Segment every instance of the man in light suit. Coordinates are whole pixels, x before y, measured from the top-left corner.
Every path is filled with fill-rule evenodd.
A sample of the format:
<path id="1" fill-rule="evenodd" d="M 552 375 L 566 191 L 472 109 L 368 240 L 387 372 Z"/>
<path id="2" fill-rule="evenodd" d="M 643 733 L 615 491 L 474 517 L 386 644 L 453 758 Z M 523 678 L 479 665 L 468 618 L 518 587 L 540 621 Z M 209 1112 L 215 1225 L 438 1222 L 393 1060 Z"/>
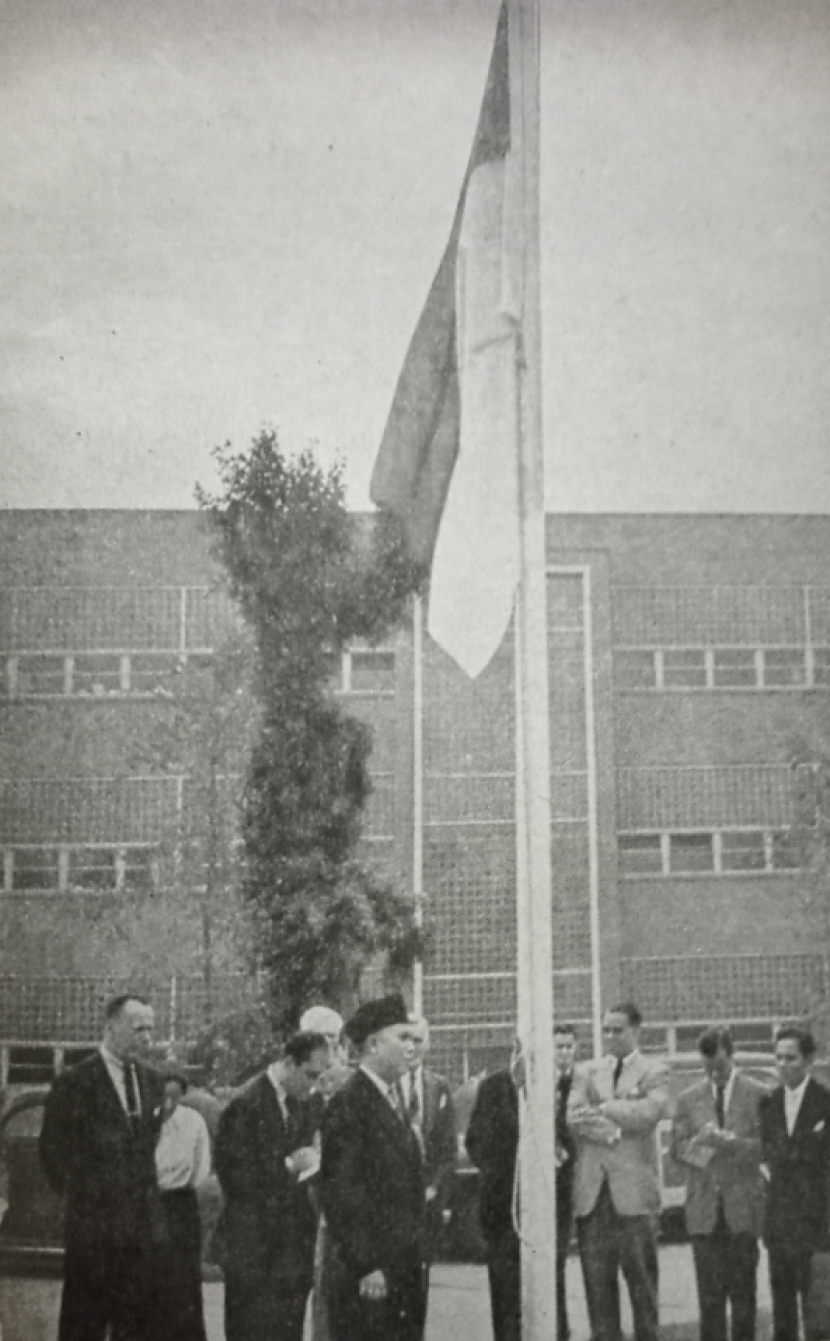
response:
<path id="1" fill-rule="evenodd" d="M 828 1171 L 830 1167 L 830 1093 L 810 1076 L 816 1045 L 810 1032 L 798 1026 L 784 1026 L 776 1032 L 775 1059 L 782 1085 L 763 1099 L 760 1112 L 762 1164 L 769 1178 L 765 1233 L 772 1296 L 774 1341 L 799 1341 L 799 1298 L 804 1313 L 809 1296 L 814 1254 L 830 1249 L 828 1234 Z M 826 1330 L 813 1332 L 805 1315 L 805 1336 L 827 1336 Z"/>
<path id="2" fill-rule="evenodd" d="M 419 1137 L 423 1153 L 427 1208 L 427 1249 L 430 1257 L 434 1256 L 439 1240 L 444 1209 L 449 1199 L 456 1159 L 456 1123 L 450 1087 L 445 1077 L 434 1071 L 424 1063 L 429 1049 L 429 1028 L 427 1020 L 421 1017 L 412 1017 L 411 1022 L 412 1056 L 408 1072 L 402 1077 L 401 1085 L 410 1123 Z"/>
<path id="3" fill-rule="evenodd" d="M 756 1316 L 756 1280 L 759 1238 L 763 1227 L 764 1189 L 760 1168 L 760 1106 L 766 1092 L 761 1085 L 740 1073 L 734 1066 L 732 1037 L 726 1028 L 708 1028 L 697 1040 L 707 1077 L 684 1090 L 678 1098 L 672 1131 L 671 1155 L 687 1170 L 686 1226 L 692 1243 L 699 1301 L 701 1341 L 727 1341 L 727 1302 L 731 1309 L 731 1341 L 754 1341 Z"/>
<path id="4" fill-rule="evenodd" d="M 644 1057 L 638 1049 L 641 1013 L 633 1003 L 620 1004 L 605 1013 L 603 1028 L 608 1055 L 576 1069 L 567 1111 L 568 1126 L 577 1148 L 574 1176 L 574 1207 L 590 1324 L 593 1341 L 620 1341 L 619 1270 L 623 1272 L 630 1296 L 636 1341 L 658 1341 L 658 1279 L 657 1234 L 660 1199 L 656 1127 L 668 1111 L 667 1067 Z"/>
<path id="5" fill-rule="evenodd" d="M 312 1089 L 329 1066 L 330 1050 L 324 1035 L 305 1031 L 288 1040 L 282 1056 L 231 1100 L 221 1117 L 214 1150 L 215 1165 L 225 1202 L 217 1231 L 217 1245 L 225 1276 L 225 1329 L 227 1341 L 301 1341 L 307 1301 L 312 1284 L 317 1223 L 306 1180 L 315 1172 L 320 1160 L 313 1143 L 314 1116 L 307 1101 Z"/>

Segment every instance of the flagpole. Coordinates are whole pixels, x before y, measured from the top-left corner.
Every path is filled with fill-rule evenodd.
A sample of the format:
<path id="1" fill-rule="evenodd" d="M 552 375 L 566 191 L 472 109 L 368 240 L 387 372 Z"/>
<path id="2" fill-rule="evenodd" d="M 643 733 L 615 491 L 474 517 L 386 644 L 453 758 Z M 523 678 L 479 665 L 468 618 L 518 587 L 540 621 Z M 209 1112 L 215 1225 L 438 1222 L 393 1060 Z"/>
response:
<path id="1" fill-rule="evenodd" d="M 412 655 L 413 659 L 412 784 L 412 882 L 415 905 L 415 924 L 420 929 L 423 924 L 423 800 L 423 603 L 420 594 L 413 598 Z M 420 953 L 412 966 L 413 1013 L 421 1018 L 424 1011 L 423 988 L 423 964 Z"/>
<path id="2" fill-rule="evenodd" d="M 518 365 L 520 572 L 515 611 L 517 743 L 517 1024 L 525 1058 L 525 1096 L 522 1110 L 519 1174 L 523 1341 L 547 1341 L 556 1334 L 555 1105 L 553 1022 L 553 972 L 550 842 L 550 774 L 544 475 L 542 424 L 539 179 L 540 147 L 540 17 L 538 0 L 509 0 L 511 104 L 511 149 L 520 155 L 523 229 L 521 346 L 517 351 Z"/>

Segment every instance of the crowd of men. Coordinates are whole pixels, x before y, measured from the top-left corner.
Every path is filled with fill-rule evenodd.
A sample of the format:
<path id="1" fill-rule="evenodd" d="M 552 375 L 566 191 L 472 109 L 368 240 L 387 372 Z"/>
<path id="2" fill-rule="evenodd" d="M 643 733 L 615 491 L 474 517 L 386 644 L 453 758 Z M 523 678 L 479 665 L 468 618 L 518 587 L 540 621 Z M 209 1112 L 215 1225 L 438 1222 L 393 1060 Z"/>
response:
<path id="1" fill-rule="evenodd" d="M 627 1002 L 605 1012 L 605 1057 L 577 1064 L 577 1035 L 570 1024 L 556 1027 L 557 1336 L 570 1338 L 565 1281 L 566 1258 L 575 1227 L 592 1341 L 621 1341 L 620 1276 L 628 1289 L 636 1341 L 657 1341 L 659 1330 L 657 1230 L 661 1203 L 657 1126 L 672 1115 L 671 1153 L 687 1172 L 686 1216 L 698 1289 L 702 1341 L 755 1341 L 759 1238 L 767 1245 L 775 1341 L 798 1341 L 800 1315 L 807 1341 L 829 1334 L 817 1294 L 817 1265 L 829 1250 L 830 1092 L 810 1076 L 816 1046 L 809 1031 L 795 1025 L 779 1029 L 774 1046 L 780 1084 L 772 1091 L 736 1068 L 731 1035 L 722 1027 L 707 1028 L 698 1040 L 704 1076 L 671 1103 L 666 1064 L 639 1051 L 640 1011 Z M 221 1115 L 212 1155 L 224 1202 L 214 1246 L 225 1277 L 225 1341 L 423 1341 L 430 1267 L 447 1205 L 456 1156 L 456 1125 L 449 1085 L 424 1064 L 429 1031 L 396 994 L 363 1004 L 346 1024 L 329 1007 L 311 1007 L 279 1058 L 233 1096 Z M 150 1004 L 134 995 L 111 1001 L 101 1049 L 57 1077 L 46 1103 L 40 1153 L 47 1178 L 66 1200 L 64 1280 L 58 1341 L 204 1341 L 197 1190 L 212 1168 L 207 1129 L 197 1110 L 179 1104 L 188 1082 L 179 1072 L 159 1073 L 146 1063 L 154 1023 Z M 486 1248 L 495 1341 L 521 1341 L 521 1218 L 516 1179 L 524 1077 L 520 1051 L 508 1067 L 480 1083 L 466 1135 L 467 1153 L 480 1170 L 480 1222 Z"/>

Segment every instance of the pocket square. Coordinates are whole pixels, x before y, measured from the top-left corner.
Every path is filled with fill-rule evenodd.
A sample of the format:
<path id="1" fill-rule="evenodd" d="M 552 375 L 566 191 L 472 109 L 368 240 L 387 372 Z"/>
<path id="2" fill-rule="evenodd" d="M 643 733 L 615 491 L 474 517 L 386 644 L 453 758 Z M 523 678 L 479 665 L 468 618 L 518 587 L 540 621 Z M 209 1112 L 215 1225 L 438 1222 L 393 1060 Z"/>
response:
<path id="1" fill-rule="evenodd" d="M 825 1128 L 825 1120 L 821 1120 L 813 1127 L 813 1132 L 817 1133 L 821 1131 Z"/>

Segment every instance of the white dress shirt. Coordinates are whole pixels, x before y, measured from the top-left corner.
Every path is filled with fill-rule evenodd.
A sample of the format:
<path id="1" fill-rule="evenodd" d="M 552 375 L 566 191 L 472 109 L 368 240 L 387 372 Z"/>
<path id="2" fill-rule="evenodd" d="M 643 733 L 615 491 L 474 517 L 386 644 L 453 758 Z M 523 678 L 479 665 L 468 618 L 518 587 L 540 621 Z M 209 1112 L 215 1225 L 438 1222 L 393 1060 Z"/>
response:
<path id="1" fill-rule="evenodd" d="M 788 1135 L 792 1135 L 809 1078 L 808 1075 L 796 1089 L 785 1087 L 784 1092 L 784 1100 L 785 1118 Z"/>
<path id="2" fill-rule="evenodd" d="M 734 1080 L 737 1073 L 735 1068 L 733 1067 L 726 1082 L 722 1087 L 723 1093 L 724 1115 L 728 1114 L 732 1094 L 734 1086 Z M 717 1104 L 717 1098 L 718 1086 L 715 1081 L 711 1081 L 711 1085 L 713 1097 Z"/>
<path id="3" fill-rule="evenodd" d="M 116 1056 L 102 1043 L 100 1049 L 100 1054 L 104 1062 L 125 1113 L 130 1115 L 128 1106 L 124 1073 L 125 1062 Z M 139 1114 L 141 1113 L 141 1094 L 137 1073 L 134 1069 L 136 1094 Z"/>
<path id="4" fill-rule="evenodd" d="M 197 1188 L 207 1180 L 211 1172 L 210 1141 L 207 1126 L 201 1114 L 192 1108 L 179 1104 L 170 1117 L 163 1122 L 155 1153 L 158 1186 L 164 1191 L 186 1188 Z"/>
<path id="5" fill-rule="evenodd" d="M 389 1084 L 367 1066 L 361 1064 L 359 1068 L 373 1083 L 393 1109 L 400 1117 L 400 1111 L 398 1097 L 395 1086 Z"/>

